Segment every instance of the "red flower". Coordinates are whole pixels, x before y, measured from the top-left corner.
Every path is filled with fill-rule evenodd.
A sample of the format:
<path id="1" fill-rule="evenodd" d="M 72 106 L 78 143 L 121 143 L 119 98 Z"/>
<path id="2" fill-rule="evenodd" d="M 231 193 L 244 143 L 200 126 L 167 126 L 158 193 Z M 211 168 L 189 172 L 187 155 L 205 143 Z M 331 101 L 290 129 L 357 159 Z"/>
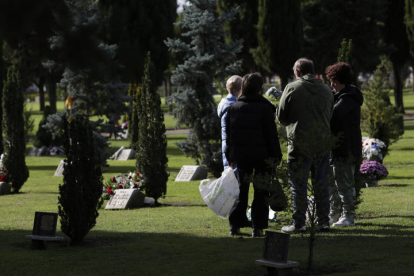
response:
<path id="1" fill-rule="evenodd" d="M 136 176 L 139 176 L 141 174 L 138 172 L 136 172 Z"/>
<path id="2" fill-rule="evenodd" d="M 364 144 L 367 145 L 368 145 L 368 143 Z"/>
<path id="3" fill-rule="evenodd" d="M 130 179 L 133 177 L 130 175 L 129 174 L 127 178 Z"/>
<path id="4" fill-rule="evenodd" d="M 371 142 L 371 145 L 375 144 L 373 143 L 375 142 Z"/>
<path id="5" fill-rule="evenodd" d="M 4 167 L 3 172 L 6 173 L 7 173 L 7 171 Z"/>
<path id="6" fill-rule="evenodd" d="M 135 182 L 140 182 L 140 179 L 136 179 Z"/>
<path id="7" fill-rule="evenodd" d="M 115 182 L 115 177 L 114 177 L 110 179 L 112 184 L 113 183 Z"/>
<path id="8" fill-rule="evenodd" d="M 123 189 L 123 187 L 120 183 L 118 186 L 118 189 Z"/>
<path id="9" fill-rule="evenodd" d="M 134 188 L 138 188 L 138 185 L 136 184 L 134 184 Z"/>
<path id="10" fill-rule="evenodd" d="M 113 195 L 114 193 L 111 188 L 112 187 L 107 187 L 107 192 L 109 195 Z"/>
<path id="11" fill-rule="evenodd" d="M 0 177 L 0 182 L 6 182 L 6 178 L 3 176 Z"/>

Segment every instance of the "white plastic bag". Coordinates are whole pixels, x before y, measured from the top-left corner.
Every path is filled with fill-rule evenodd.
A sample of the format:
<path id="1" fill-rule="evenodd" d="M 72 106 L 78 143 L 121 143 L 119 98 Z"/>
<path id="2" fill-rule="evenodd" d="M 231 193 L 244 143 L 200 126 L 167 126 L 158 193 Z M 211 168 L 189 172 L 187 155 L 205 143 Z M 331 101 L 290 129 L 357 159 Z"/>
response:
<path id="1" fill-rule="evenodd" d="M 237 179 L 235 176 L 233 169 L 229 167 L 225 170 L 223 172 L 221 177 L 211 182 L 210 179 L 205 179 L 200 182 L 199 190 L 202 197 L 205 202 L 211 210 L 221 218 L 226 218 L 229 214 L 232 207 L 239 196 L 239 187 Z"/>

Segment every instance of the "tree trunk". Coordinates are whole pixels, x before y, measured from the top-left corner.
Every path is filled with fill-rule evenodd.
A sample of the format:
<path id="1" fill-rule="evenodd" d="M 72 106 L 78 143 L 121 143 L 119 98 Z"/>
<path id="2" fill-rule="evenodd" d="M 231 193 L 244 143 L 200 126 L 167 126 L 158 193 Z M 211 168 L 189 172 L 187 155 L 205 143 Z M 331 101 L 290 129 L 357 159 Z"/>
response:
<path id="1" fill-rule="evenodd" d="M 400 113 L 404 114 L 405 112 L 403 102 L 403 84 L 401 75 L 402 67 L 403 66 L 396 65 L 394 62 L 393 66 L 394 84 L 394 91 L 395 105 L 397 109 L 398 113 Z"/>
<path id="2" fill-rule="evenodd" d="M 288 83 L 288 77 L 284 77 L 280 76 L 281 82 L 281 89 L 283 92 Z"/>
<path id="3" fill-rule="evenodd" d="M 3 46 L 3 42 L 4 41 L 0 40 L 0 154 L 2 154 L 4 150 L 3 145 L 3 127 L 2 129 L 3 123 L 3 98 L 3 80 L 5 80 L 5 74 L 3 58 L 3 50 L 2 52 Z"/>
<path id="4" fill-rule="evenodd" d="M 40 111 L 44 111 L 45 105 L 45 90 L 44 92 L 45 77 L 43 76 L 39 78 L 39 82 L 38 86 L 39 90 L 39 95 Z"/>
<path id="5" fill-rule="evenodd" d="M 56 105 L 57 99 L 56 90 L 57 86 L 53 76 L 48 76 L 47 85 L 47 89 L 49 97 L 49 103 L 51 110 L 53 114 L 57 112 L 57 108 Z"/>

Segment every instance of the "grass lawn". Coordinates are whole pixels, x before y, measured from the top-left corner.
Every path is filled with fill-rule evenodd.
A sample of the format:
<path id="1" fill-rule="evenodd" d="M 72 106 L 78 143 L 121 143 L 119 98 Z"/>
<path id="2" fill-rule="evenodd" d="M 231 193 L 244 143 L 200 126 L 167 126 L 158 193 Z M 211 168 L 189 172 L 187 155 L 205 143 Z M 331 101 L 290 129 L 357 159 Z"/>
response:
<path id="1" fill-rule="evenodd" d="M 47 250 L 35 251 L 30 249 L 31 241 L 24 237 L 32 232 L 35 211 L 57 212 L 58 186 L 62 181 L 62 177 L 53 177 L 54 173 L 62 157 L 27 157 L 26 161 L 31 175 L 19 194 L 0 196 L 0 276 L 20 275 L 171 275 L 262 275 L 262 269 L 254 264 L 255 260 L 261 258 L 264 240 L 250 238 L 251 230 L 242 228 L 243 237 L 228 237 L 228 222 L 218 217 L 203 203 L 198 190 L 199 181 L 183 182 L 173 182 L 182 165 L 193 165 L 192 161 L 184 156 L 173 143 L 186 138 L 186 135 L 168 135 L 169 179 L 166 198 L 160 200 L 162 207 L 115 211 L 101 209 L 96 225 L 87 236 L 84 244 L 72 248 L 65 243 L 50 246 Z M 391 146 L 390 153 L 383 162 L 390 172 L 389 177 L 381 181 L 379 187 L 363 189 L 363 201 L 358 210 L 357 226 L 349 229 L 334 229 L 329 233 L 317 235 L 314 261 L 322 275 L 414 275 L 414 207 L 413 203 L 414 189 L 414 120 L 405 121 L 405 133 L 402 139 Z M 296 234 L 291 236 L 288 260 L 299 261 L 302 272 L 306 267 L 307 257 L 307 238 Z M 109 161 L 110 166 L 104 169 L 104 179 L 108 180 L 113 175 L 134 170 L 135 160 L 122 161 Z M 414 110 L 414 93 L 406 93 L 405 100 L 406 110 Z M 123 140 L 111 140 L 112 152 L 129 142 Z M 271 222 L 269 230 L 279 231 L 283 223 Z M 58 224 L 58 235 L 64 236 Z"/>

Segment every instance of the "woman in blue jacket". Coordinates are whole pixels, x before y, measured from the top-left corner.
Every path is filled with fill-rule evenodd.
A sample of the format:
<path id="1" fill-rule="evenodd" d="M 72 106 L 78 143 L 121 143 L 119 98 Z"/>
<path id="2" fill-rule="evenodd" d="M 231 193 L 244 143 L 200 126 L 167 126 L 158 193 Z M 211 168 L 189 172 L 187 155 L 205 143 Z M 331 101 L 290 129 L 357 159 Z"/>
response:
<path id="1" fill-rule="evenodd" d="M 235 103 L 237 99 L 241 92 L 241 87 L 242 79 L 239 75 L 234 75 L 227 80 L 226 87 L 229 94 L 224 98 L 219 103 L 217 111 L 219 116 L 221 120 L 221 125 L 222 147 L 222 156 L 224 169 L 228 169 L 228 162 L 225 155 L 226 141 L 226 123 L 227 111 L 231 105 Z M 237 168 L 238 167 L 234 166 L 234 171 L 237 177 Z"/>

